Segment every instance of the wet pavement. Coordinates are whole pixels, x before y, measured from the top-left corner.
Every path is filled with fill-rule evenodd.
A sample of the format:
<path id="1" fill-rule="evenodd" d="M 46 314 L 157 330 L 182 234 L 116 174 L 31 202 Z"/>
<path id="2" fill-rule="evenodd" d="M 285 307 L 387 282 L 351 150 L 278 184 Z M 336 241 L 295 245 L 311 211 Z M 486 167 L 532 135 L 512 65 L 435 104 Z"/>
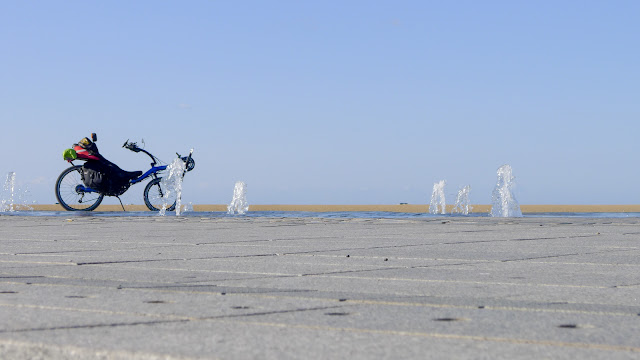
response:
<path id="1" fill-rule="evenodd" d="M 198 359 L 401 358 L 498 359 L 565 358 L 640 359 L 640 218 L 533 218 L 503 219 L 475 217 L 398 219 L 345 218 L 149 217 L 42 217 L 0 216 L 0 358 L 5 359 Z"/>

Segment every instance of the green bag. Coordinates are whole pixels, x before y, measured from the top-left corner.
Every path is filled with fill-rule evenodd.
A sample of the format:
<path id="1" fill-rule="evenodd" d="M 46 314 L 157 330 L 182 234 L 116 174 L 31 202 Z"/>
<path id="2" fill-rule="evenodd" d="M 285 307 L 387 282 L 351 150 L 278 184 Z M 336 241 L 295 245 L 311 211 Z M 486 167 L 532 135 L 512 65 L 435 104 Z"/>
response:
<path id="1" fill-rule="evenodd" d="M 76 160 L 77 158 L 77 154 L 75 150 L 71 149 L 65 149 L 63 153 L 63 158 L 65 161 L 69 161 Z"/>

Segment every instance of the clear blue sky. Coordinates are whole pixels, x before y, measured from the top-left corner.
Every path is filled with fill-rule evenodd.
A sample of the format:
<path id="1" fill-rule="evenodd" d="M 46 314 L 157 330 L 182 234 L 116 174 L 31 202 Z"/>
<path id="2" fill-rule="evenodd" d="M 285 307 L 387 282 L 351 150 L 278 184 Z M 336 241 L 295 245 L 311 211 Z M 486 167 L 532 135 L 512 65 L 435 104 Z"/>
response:
<path id="1" fill-rule="evenodd" d="M 91 132 L 98 132 L 101 154 L 127 170 L 147 169 L 148 159 L 120 148 L 125 139 L 145 140 L 146 148 L 168 162 L 178 153 L 195 148 L 196 169 L 186 177 L 184 202 L 229 204 L 236 180 L 247 182 L 249 204 L 429 204 L 433 182 L 446 179 L 447 203 L 452 203 L 459 188 L 471 184 L 471 203 L 490 203 L 498 166 L 511 164 L 517 181 L 516 196 L 521 204 L 640 204 L 638 157 L 640 125 L 640 1 L 323 1 L 306 1 L 4 1 L 0 3 L 0 141 L 2 182 L 7 171 L 15 171 L 21 187 L 30 189 L 32 202 L 54 203 L 54 182 L 66 165 L 60 153 Z M 126 203 L 142 203 L 143 185 L 136 185 L 125 196 Z"/>

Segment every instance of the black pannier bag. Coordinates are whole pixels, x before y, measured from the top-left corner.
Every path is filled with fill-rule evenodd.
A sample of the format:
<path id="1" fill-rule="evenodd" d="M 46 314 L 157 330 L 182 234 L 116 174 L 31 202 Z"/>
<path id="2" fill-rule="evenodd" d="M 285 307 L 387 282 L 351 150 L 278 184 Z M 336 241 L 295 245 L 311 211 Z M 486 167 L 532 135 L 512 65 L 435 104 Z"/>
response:
<path id="1" fill-rule="evenodd" d="M 123 194 L 130 186 L 130 180 L 140 176 L 142 172 L 128 172 L 121 169 L 114 164 L 103 158 L 99 161 L 93 160 L 87 161 L 82 167 L 82 180 L 84 185 L 105 195 L 112 196 L 118 196 Z"/>

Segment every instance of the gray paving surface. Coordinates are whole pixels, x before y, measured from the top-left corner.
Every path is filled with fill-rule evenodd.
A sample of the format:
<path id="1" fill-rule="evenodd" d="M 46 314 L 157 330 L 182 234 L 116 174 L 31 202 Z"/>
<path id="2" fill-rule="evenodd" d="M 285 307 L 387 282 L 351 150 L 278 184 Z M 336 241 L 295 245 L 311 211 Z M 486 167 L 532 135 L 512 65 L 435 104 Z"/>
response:
<path id="1" fill-rule="evenodd" d="M 0 217 L 0 359 L 171 359 L 175 358 L 240 359 L 361 359 L 384 358 L 523 359 L 562 358 L 640 359 L 640 219 L 534 218 L 510 219 L 474 218 L 416 219 L 326 219 L 125 217 Z"/>

